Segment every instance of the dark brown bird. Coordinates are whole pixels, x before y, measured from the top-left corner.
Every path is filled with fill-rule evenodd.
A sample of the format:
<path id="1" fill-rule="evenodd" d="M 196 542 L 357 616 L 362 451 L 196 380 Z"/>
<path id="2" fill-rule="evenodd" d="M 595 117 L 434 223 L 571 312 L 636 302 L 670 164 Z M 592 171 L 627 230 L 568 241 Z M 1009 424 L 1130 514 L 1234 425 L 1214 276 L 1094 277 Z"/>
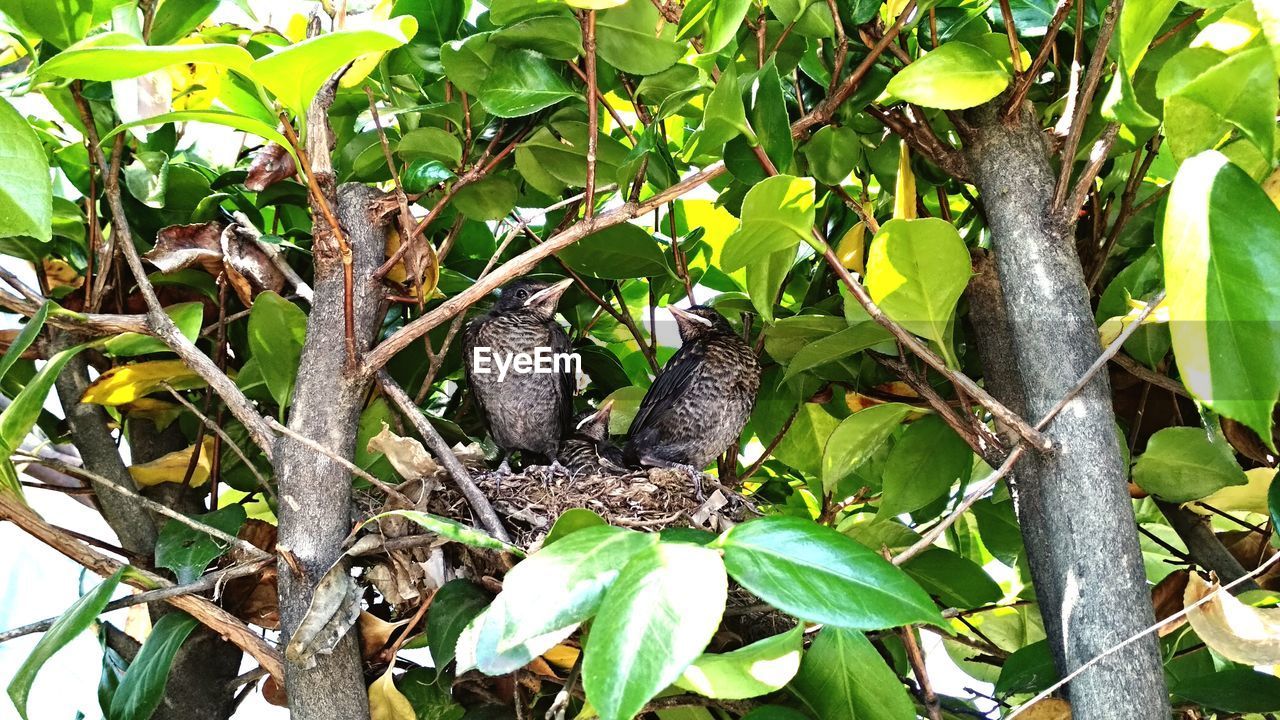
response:
<path id="1" fill-rule="evenodd" d="M 560 447 L 559 462 L 574 476 L 583 475 L 618 474 L 627 472 L 623 460 L 621 450 L 610 442 L 608 429 L 613 400 L 604 402 L 595 412 L 584 412 L 575 417 L 574 421 Z"/>
<path id="2" fill-rule="evenodd" d="M 470 322 L 463 335 L 463 348 L 467 379 L 495 442 L 504 453 L 499 473 L 510 473 L 509 455 L 517 450 L 541 455 L 557 470 L 562 470 L 556 460 L 560 441 L 569 424 L 576 378 L 567 363 L 555 366 L 552 373 L 532 371 L 520 360 L 550 353 L 554 357 L 571 352 L 570 340 L 553 318 L 560 298 L 572 281 L 566 280 L 553 284 L 530 280 L 518 280 L 503 287 L 498 301 L 490 312 Z"/>
<path id="3" fill-rule="evenodd" d="M 676 319 L 683 344 L 656 378 L 644 398 L 630 428 L 624 456 L 628 462 L 648 467 L 674 467 L 689 473 L 701 498 L 701 470 L 722 452 L 734 446 L 753 409 L 760 383 L 760 367 L 754 352 L 732 329 L 724 317 L 710 307 L 695 306 L 686 311 L 675 307 L 668 308 Z"/>

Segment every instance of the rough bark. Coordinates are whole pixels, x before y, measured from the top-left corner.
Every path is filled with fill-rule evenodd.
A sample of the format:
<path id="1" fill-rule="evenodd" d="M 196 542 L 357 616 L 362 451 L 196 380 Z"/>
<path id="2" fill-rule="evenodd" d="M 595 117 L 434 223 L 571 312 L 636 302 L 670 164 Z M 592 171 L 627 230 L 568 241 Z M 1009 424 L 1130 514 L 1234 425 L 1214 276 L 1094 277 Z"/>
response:
<path id="1" fill-rule="evenodd" d="M 1042 615 L 1059 670 L 1068 673 L 1154 622 L 1111 404 L 1108 378 L 1102 372 L 1068 404 L 1046 431 L 1057 448 L 1050 454 L 1031 453 L 1018 467 L 1015 489 L 1018 513 Z M 985 206 L 1006 313 L 1008 345 L 986 349 L 993 354 L 1013 353 L 998 365 L 1017 367 L 1027 416 L 1033 420 L 1043 416 L 1070 391 L 1102 351 L 1070 229 L 1055 220 L 1052 203 L 1055 181 L 1045 141 L 1037 123 L 1021 112 L 1007 124 L 999 120 L 1002 98 L 969 113 L 974 135 L 967 139 L 966 152 Z M 1152 635 L 1115 652 L 1069 685 L 1073 716 L 1081 720 L 1164 720 L 1170 713 L 1156 637 Z"/>
<path id="2" fill-rule="evenodd" d="M 281 437 L 274 450 L 280 491 L 279 548 L 296 558 L 306 577 L 298 577 L 286 562 L 280 564 L 280 611 L 286 637 L 296 628 L 310 604 L 314 585 L 341 554 L 341 545 L 351 528 L 351 475 L 344 467 L 287 437 Z M 348 365 L 344 331 L 344 284 L 341 260 L 335 256 L 322 260 L 318 254 L 312 307 L 290 414 L 290 428 L 346 458 L 353 457 L 358 419 L 372 378 Z M 368 716 L 367 699 L 356 636 L 348 633 L 331 655 L 317 655 L 317 665 L 309 670 L 286 664 L 286 691 L 294 720 L 354 720 Z M 368 209 L 377 192 L 360 184 L 348 184 L 339 189 L 336 210 L 353 252 L 355 342 L 358 353 L 368 349 L 378 325 L 382 290 L 371 275 L 385 256 L 385 229 L 375 226 Z"/>

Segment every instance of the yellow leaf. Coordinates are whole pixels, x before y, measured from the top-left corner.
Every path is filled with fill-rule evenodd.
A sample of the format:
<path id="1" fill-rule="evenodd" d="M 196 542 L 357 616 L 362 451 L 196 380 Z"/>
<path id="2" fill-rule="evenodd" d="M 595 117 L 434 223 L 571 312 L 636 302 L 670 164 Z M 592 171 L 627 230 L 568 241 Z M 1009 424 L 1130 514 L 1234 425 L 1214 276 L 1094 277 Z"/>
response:
<path id="1" fill-rule="evenodd" d="M 1247 484 L 1243 485 L 1225 487 L 1198 501 L 1186 504 L 1187 508 L 1202 515 L 1211 515 L 1212 512 L 1202 507 L 1200 503 L 1225 511 L 1250 512 L 1265 515 L 1269 512 L 1267 497 L 1269 488 L 1277 473 L 1276 469 L 1263 467 L 1246 470 Z"/>
<path id="2" fill-rule="evenodd" d="M 339 81 L 339 85 L 344 88 L 358 87 L 370 73 L 374 70 L 385 53 L 381 52 L 366 54 L 356 59 L 348 70 Z M 379 22 L 385 21 L 390 18 L 393 6 L 392 0 L 379 0 L 378 4 L 370 11 L 348 19 L 344 29 L 354 30 L 369 27 Z"/>
<path id="3" fill-rule="evenodd" d="M 84 277 L 69 264 L 59 258 L 44 258 L 42 262 L 48 284 L 52 288 L 80 288 L 84 282 Z"/>
<path id="4" fill-rule="evenodd" d="M 154 398 L 146 397 L 118 407 L 121 413 L 132 418 L 141 418 L 151 420 L 156 426 L 157 430 L 163 430 L 185 411 L 180 404 L 168 402 Z"/>
<path id="5" fill-rule="evenodd" d="M 1216 652 L 1229 660 L 1250 665 L 1269 665 L 1280 663 L 1280 608 L 1263 609 L 1251 607 L 1227 592 L 1218 592 L 1205 603 L 1188 611 L 1187 618 L 1201 640 Z M 1184 606 L 1190 606 L 1219 588 L 1217 583 L 1209 584 L 1193 571 L 1190 575 L 1184 595 Z"/>
<path id="6" fill-rule="evenodd" d="M 407 286 L 411 284 L 407 266 L 411 262 L 422 269 L 418 281 L 419 297 L 424 301 L 434 296 L 438 287 L 440 272 L 439 264 L 434 246 L 429 242 L 423 241 L 412 247 L 404 255 L 386 274 L 387 279 Z M 401 244 L 401 235 L 395 227 L 388 228 L 386 243 L 386 255 L 389 260 L 399 249 Z"/>
<path id="7" fill-rule="evenodd" d="M 395 686 L 392 672 L 394 665 L 388 667 L 387 671 L 370 685 L 368 689 L 370 712 L 370 720 L 416 720 L 416 713 L 411 703 Z"/>
<path id="8" fill-rule="evenodd" d="M 1099 331 L 1101 344 L 1105 347 L 1119 337 L 1126 327 L 1136 321 L 1146 310 L 1147 304 L 1130 298 L 1127 303 L 1131 309 L 1126 315 L 1109 318 L 1099 326 Z M 1160 303 L 1147 317 L 1142 320 L 1143 325 L 1169 322 L 1168 299 Z"/>
<path id="9" fill-rule="evenodd" d="M 1027 720 L 1070 720 L 1072 716 L 1071 708 L 1068 702 L 1057 698 L 1045 698 L 1029 708 L 1020 715 Z"/>
<path id="10" fill-rule="evenodd" d="M 1265 179 L 1262 184 L 1263 189 L 1274 204 L 1280 209 L 1280 167 Z"/>
<path id="11" fill-rule="evenodd" d="M 895 188 L 895 195 L 894 218 L 911 219 L 917 219 L 916 205 L 917 201 L 916 180 L 911 168 L 909 149 L 904 141 L 900 146 L 898 170 Z"/>
<path id="12" fill-rule="evenodd" d="M 575 665 L 580 655 L 581 651 L 577 648 L 563 644 L 559 644 L 541 656 L 549 663 L 564 670 L 569 670 Z"/>
<path id="13" fill-rule="evenodd" d="M 245 509 L 248 518 L 262 521 L 272 525 L 278 525 L 278 519 L 270 505 L 261 494 L 255 495 L 254 499 L 249 499 L 249 494 L 230 487 L 219 487 L 219 509 L 235 504 L 239 504 Z"/>
<path id="14" fill-rule="evenodd" d="M 844 234 L 837 246 L 836 253 L 843 267 L 855 271 L 861 275 L 865 274 L 865 255 L 866 245 L 865 241 L 866 227 L 865 222 L 858 222 Z"/>
<path id="15" fill-rule="evenodd" d="M 203 387 L 206 383 L 180 360 L 159 360 L 121 366 L 108 370 L 87 387 L 80 402 L 112 406 L 133 402 L 154 392 L 161 390 L 166 383 L 176 389 L 181 390 Z"/>
<path id="16" fill-rule="evenodd" d="M 307 16 L 300 13 L 297 13 L 291 16 L 283 32 L 284 37 L 294 43 L 299 43 L 306 39 L 308 20 Z"/>
<path id="17" fill-rule="evenodd" d="M 168 482 L 178 484 L 182 483 L 196 447 L 194 444 L 187 448 L 169 453 L 150 462 L 131 466 L 129 472 L 135 482 L 141 487 L 149 487 Z M 209 481 L 214 441 L 212 437 L 206 436 L 201 444 L 199 457 L 191 476 L 190 486 L 198 487 Z"/>

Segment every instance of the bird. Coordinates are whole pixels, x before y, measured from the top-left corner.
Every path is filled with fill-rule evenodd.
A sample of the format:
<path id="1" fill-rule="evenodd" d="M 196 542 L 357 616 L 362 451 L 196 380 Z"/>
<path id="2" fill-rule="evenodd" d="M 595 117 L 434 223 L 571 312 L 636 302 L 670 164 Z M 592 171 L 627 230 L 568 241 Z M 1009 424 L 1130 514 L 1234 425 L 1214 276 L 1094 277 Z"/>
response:
<path id="1" fill-rule="evenodd" d="M 574 476 L 583 475 L 619 474 L 627 472 L 620 449 L 609 441 L 609 420 L 614 402 L 608 399 L 597 410 L 584 412 L 576 416 L 561 444 L 558 458 L 561 464 Z"/>
<path id="2" fill-rule="evenodd" d="M 510 475 L 510 456 L 516 452 L 537 454 L 545 458 L 555 473 L 564 472 L 557 459 L 560 441 L 569 425 L 576 379 L 569 364 L 554 363 L 552 372 L 520 371 L 520 355 L 536 358 L 546 351 L 554 357 L 566 356 L 572 351 L 568 337 L 554 319 L 557 303 L 573 280 L 567 279 L 554 284 L 521 278 L 503 287 L 498 300 L 490 312 L 471 321 L 464 332 L 463 345 L 466 377 L 495 443 L 501 450 L 502 460 L 497 472 L 501 475 Z"/>
<path id="3" fill-rule="evenodd" d="M 740 433 L 751 415 L 760 385 L 760 365 L 754 352 L 733 330 L 725 318 L 711 307 L 696 305 L 686 310 L 673 306 L 668 308 L 677 322 L 682 345 L 661 370 L 644 397 L 629 430 L 623 458 L 632 465 L 681 469 L 690 475 L 698 498 L 702 498 L 702 469 L 721 453 L 737 444 Z"/>

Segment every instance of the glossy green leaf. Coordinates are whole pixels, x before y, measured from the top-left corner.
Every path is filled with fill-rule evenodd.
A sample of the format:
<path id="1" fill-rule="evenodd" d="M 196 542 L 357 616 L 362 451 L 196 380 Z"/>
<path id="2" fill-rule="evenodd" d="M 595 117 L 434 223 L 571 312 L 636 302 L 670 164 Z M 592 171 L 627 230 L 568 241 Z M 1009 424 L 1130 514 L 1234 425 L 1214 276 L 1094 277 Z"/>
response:
<path id="1" fill-rule="evenodd" d="M 444 164 L 437 160 L 419 160 L 412 161 L 401 173 L 400 177 L 403 189 L 408 193 L 423 193 L 440 184 L 455 179 L 456 175 Z"/>
<path id="2" fill-rule="evenodd" d="M 1204 497 L 1224 487 L 1247 484 L 1247 477 L 1233 458 L 1221 447 L 1213 443 L 1202 428 L 1174 427 L 1161 430 L 1150 438 L 1145 452 L 1138 459 L 1133 469 L 1133 480 L 1146 491 L 1168 502 L 1181 503 Z"/>
<path id="3" fill-rule="evenodd" d="M 824 490 L 828 493 L 834 492 L 839 482 L 853 472 L 888 439 L 912 410 L 911 406 L 899 403 L 886 403 L 861 410 L 844 419 L 828 439 L 823 455 L 822 476 Z"/>
<path id="4" fill-rule="evenodd" d="M 811 369 L 837 361 L 891 339 L 891 334 L 881 325 L 873 321 L 864 321 L 833 334 L 804 345 L 790 361 L 783 379 L 784 382 L 797 375 Z"/>
<path id="5" fill-rule="evenodd" d="M 914 704 L 898 677 L 888 666 L 880 654 L 862 633 L 828 626 L 820 632 L 803 659 L 799 672 L 791 687 L 817 717 L 827 720 L 906 720 L 915 716 Z"/>
<path id="6" fill-rule="evenodd" d="M 828 413 L 818 403 L 803 403 L 798 411 L 792 424 L 773 452 L 773 456 L 784 463 L 808 475 L 816 476 L 821 475 L 823 452 L 829 438 L 839 424 L 839 420 Z"/>
<path id="7" fill-rule="evenodd" d="M 695 32 L 702 32 L 704 40 L 704 52 L 711 53 L 718 52 L 731 42 L 739 30 L 751 5 L 751 0 L 691 0 L 686 4 L 682 15 L 678 36 L 683 38 Z"/>
<path id="8" fill-rule="evenodd" d="M 102 346 L 106 353 L 115 357 L 132 357 L 152 353 L 169 352 L 169 347 L 157 337 L 135 333 L 124 333 L 107 340 Z M 189 340 L 194 341 L 198 336 L 202 326 L 204 305 L 200 302 L 174 304 L 164 309 L 165 313 L 171 318 L 182 334 Z"/>
<path id="9" fill-rule="evenodd" d="M 583 54 L 582 37 L 582 29 L 577 20 L 571 17 L 552 15 L 528 18 L 498 30 L 491 35 L 490 41 L 501 48 L 523 48 L 535 51 L 547 57 L 560 60 L 571 60 Z"/>
<path id="10" fill-rule="evenodd" d="M 0 8 L 14 25 L 31 39 L 42 38 L 57 48 L 65 48 L 84 36 L 92 25 L 96 14 L 101 21 L 100 13 L 95 13 L 95 0 L 63 0 L 56 2 L 49 0 L 2 0 Z"/>
<path id="11" fill-rule="evenodd" d="M 965 42 L 952 41 L 943 44 L 902 70 L 889 81 L 887 92 L 893 96 L 925 107 L 943 109 L 963 109 L 979 105 L 999 95 L 1010 83 L 1010 75 L 997 60 L 979 47 Z"/>
<path id="12" fill-rule="evenodd" d="M 721 270 L 730 272 L 762 259 L 768 255 L 789 248 L 795 248 L 798 244 L 809 240 L 814 222 L 814 185 L 812 179 L 778 175 L 757 184 L 747 192 L 743 202 L 740 226 L 726 241 L 721 258 Z"/>
<path id="13" fill-rule="evenodd" d="M 459 578 L 448 582 L 436 592 L 427 616 L 426 638 L 438 676 L 454 658 L 458 639 L 465 627 L 475 619 L 491 601 L 490 596 L 469 580 Z"/>
<path id="14" fill-rule="evenodd" d="M 490 42 L 492 33 L 478 33 L 461 40 L 451 41 L 441 47 L 441 61 L 446 77 L 458 87 L 473 96 L 478 96 L 485 81 L 489 76 L 498 54 L 498 48 Z"/>
<path id="15" fill-rule="evenodd" d="M 1002 589 L 977 563 L 951 550 L 938 547 L 930 547 L 914 557 L 903 565 L 903 570 L 914 579 L 930 594 L 937 597 L 947 607 L 962 609 L 972 609 L 996 603 L 1004 596 Z"/>
<path id="16" fill-rule="evenodd" d="M 802 619 L 850 629 L 872 630 L 912 623 L 942 624 L 941 615 L 922 588 L 874 551 L 835 531 L 805 519 L 783 516 L 770 516 L 736 525 L 721 538 L 725 563 L 732 578 L 773 606 Z"/>
<path id="17" fill-rule="evenodd" d="M 442 129 L 433 127 L 423 127 L 411 131 L 405 134 L 396 146 L 395 152 L 407 161 L 421 159 L 432 159 L 440 161 L 451 167 L 457 167 L 461 161 L 462 145 L 455 135 Z"/>
<path id="18" fill-rule="evenodd" d="M 51 307 L 56 307 L 50 302 L 45 302 L 23 327 L 21 331 L 5 351 L 3 357 L 0 357 L 0 381 L 4 378 L 12 367 L 31 346 L 36 340 L 44 326 Z"/>
<path id="19" fill-rule="evenodd" d="M 782 82 L 772 57 L 757 74 L 751 111 L 751 123 L 760 145 L 776 168 L 784 173 L 793 165 L 794 145 Z"/>
<path id="20" fill-rule="evenodd" d="M 866 286 L 873 300 L 887 313 L 908 330 L 937 343 L 944 358 L 954 367 L 958 362 L 951 347 L 952 326 L 955 307 L 968 283 L 971 272 L 969 254 L 964 242 L 951 224 L 935 217 L 914 220 L 894 219 L 881 226 L 871 243 L 867 260 Z"/>
<path id="21" fill-rule="evenodd" d="M 117 126 L 101 139 L 105 143 L 119 133 L 133 127 L 168 123 L 191 122 L 207 123 L 229 127 L 246 132 L 282 146 L 292 155 L 293 149 L 287 138 L 271 125 L 255 118 L 224 110 L 211 109 L 207 110 L 190 110 L 170 112 Z"/>
<path id="22" fill-rule="evenodd" d="M 1280 679 L 1271 674 L 1261 673 L 1245 667 L 1233 667 L 1203 675 L 1177 680 L 1169 690 L 1177 697 L 1211 708 L 1231 713 L 1269 713 L 1280 711 Z"/>
<path id="23" fill-rule="evenodd" d="M 493 175 L 462 187 L 454 195 L 453 204 L 463 215 L 472 220 L 482 222 L 500 220 L 512 211 L 518 199 L 518 189 L 512 180 L 502 175 Z"/>
<path id="24" fill-rule="evenodd" d="M 279 407 L 283 408 L 289 405 L 298 371 L 306 330 L 307 319 L 305 313 L 296 305 L 271 291 L 265 291 L 257 296 L 251 309 L 248 324 L 250 353 L 257 359 L 258 367 L 272 396 Z"/>
<path id="25" fill-rule="evenodd" d="M 1060 676 L 1056 668 L 1051 649 L 1047 640 L 1041 640 L 1018 649 L 1006 659 L 995 686 L 996 693 L 1002 695 L 1039 692 L 1058 680 Z"/>
<path id="26" fill-rule="evenodd" d="M 637 75 L 652 75 L 670 67 L 686 53 L 686 44 L 675 42 L 676 26 L 663 23 L 659 12 L 652 2 L 628 2 L 622 6 L 597 13 L 597 48 L 600 58 L 621 71 Z"/>
<path id="27" fill-rule="evenodd" d="M 150 41 L 157 45 L 167 45 L 184 37 L 206 20 L 218 6 L 220 0 L 163 0 L 156 9 L 151 27 Z"/>
<path id="28" fill-rule="evenodd" d="M 146 45 L 129 33 L 114 32 L 93 36 L 60 53 L 41 66 L 39 72 L 41 76 L 98 81 L 112 81 L 137 77 L 175 65 L 194 63 L 207 63 L 244 73 L 248 71 L 253 59 L 247 50 L 235 44 Z"/>
<path id="29" fill-rule="evenodd" d="M 556 520 L 542 542 L 544 547 L 577 531 L 592 527 L 604 526 L 608 524 L 601 516 L 590 510 L 583 508 L 572 508 L 563 512 Z"/>
<path id="30" fill-rule="evenodd" d="M 414 510 L 392 510 L 375 515 L 364 521 L 359 527 L 363 527 L 377 520 L 389 517 L 402 517 L 443 538 L 473 547 L 510 553 L 519 557 L 525 555 L 520 548 L 498 540 L 481 531 L 453 520 Z"/>
<path id="31" fill-rule="evenodd" d="M 639 226 L 627 222 L 590 234 L 557 254 L 573 269 L 588 276 L 605 279 L 623 279 L 658 276 L 669 272 L 661 248 L 655 238 Z"/>
<path id="32" fill-rule="evenodd" d="M 755 708 L 741 719 L 743 720 L 810 720 L 808 716 L 798 711 L 786 707 L 775 705 L 766 705 Z"/>
<path id="33" fill-rule="evenodd" d="M 502 119 L 525 116 L 551 106 L 578 93 L 552 66 L 544 56 L 531 50 L 518 49 L 497 53 L 491 71 L 478 89 L 478 97 L 487 112 Z"/>
<path id="34" fill-rule="evenodd" d="M 1116 36 L 1122 61 L 1130 78 L 1138 68 L 1139 64 L 1173 8 L 1178 4 L 1178 0 L 1130 0 L 1122 6 L 1116 29 Z"/>
<path id="35" fill-rule="evenodd" d="M 425 43 L 437 46 L 456 37 L 460 26 L 466 17 L 470 2 L 466 0 L 396 0 L 391 11 L 392 16 L 410 15 L 416 18 L 419 30 L 413 39 L 415 43 Z"/>
<path id="36" fill-rule="evenodd" d="M 7 99 L 0 98 L 0 153 L 5 159 L 0 172 L 0 238 L 30 236 L 42 242 L 52 239 L 52 188 L 48 164 L 43 147 L 29 124 Z"/>
<path id="37" fill-rule="evenodd" d="M 825 185 L 838 185 L 848 177 L 854 168 L 860 153 L 859 141 L 856 133 L 851 128 L 828 125 L 820 129 L 801 149 L 809 164 L 809 171 L 817 181 Z"/>
<path id="38" fill-rule="evenodd" d="M 930 415 L 910 425 L 888 454 L 882 474 L 883 492 L 878 514 L 887 517 L 914 511 L 927 505 L 947 493 L 954 484 L 968 479 L 972 466 L 973 453 L 965 441 L 937 415 Z"/>
<path id="39" fill-rule="evenodd" d="M 798 625 L 790 631 L 763 639 L 736 650 L 719 654 L 703 654 L 689 667 L 675 683 L 677 687 L 708 697 L 720 699 L 742 699 L 762 696 L 781 689 L 794 677 L 799 668 L 803 646 L 803 625 Z"/>
<path id="40" fill-rule="evenodd" d="M 582 678 L 586 696 L 603 720 L 630 720 L 659 692 L 677 680 L 706 647 L 719 627 L 727 596 L 727 580 L 724 564 L 716 551 L 690 544 L 654 544 L 636 553 L 607 592 L 585 645 Z"/>
<path id="41" fill-rule="evenodd" d="M 321 35 L 275 51 L 254 61 L 249 69 L 249 75 L 273 93 L 281 103 L 294 112 L 300 114 L 304 112 L 317 92 L 333 74 L 348 63 L 364 55 L 391 50 L 409 42 L 417 30 L 417 21 L 411 16 L 401 16 L 360 29 L 339 30 Z"/>
<path id="42" fill-rule="evenodd" d="M 736 66 L 731 65 L 722 75 L 705 102 L 703 120 L 696 136 L 696 141 L 689 144 L 684 153 L 685 157 L 692 157 L 696 151 L 709 149 L 717 154 L 722 153 L 724 145 L 740 134 L 745 135 L 753 143 L 755 138 L 747 121 L 746 110 L 738 80 Z"/>
<path id="43" fill-rule="evenodd" d="M 156 542 L 155 557 L 156 566 L 174 571 L 178 584 L 188 584 L 199 578 L 213 561 L 225 554 L 231 548 L 223 541 L 171 518 L 161 529 Z M 198 521 L 234 537 L 246 520 L 246 511 L 240 504 L 233 504 L 219 510 L 194 517 Z"/>
<path id="44" fill-rule="evenodd" d="M 621 528 L 603 526 L 577 531 L 538 551 L 512 569 L 504 578 L 503 589 L 489 609 L 479 618 L 476 636 L 476 663 L 481 671 L 491 674 L 502 674 L 520 667 L 558 642 L 564 630 L 573 628 L 596 613 L 606 592 L 633 556 L 657 543 L 656 535 L 639 533 Z"/>
<path id="45" fill-rule="evenodd" d="M 759 313 L 762 320 L 767 323 L 773 322 L 774 318 L 773 308 L 783 283 L 796 261 L 796 249 L 786 248 L 767 255 L 763 260 L 749 264 L 746 269 L 746 278 L 747 290 L 753 305 Z"/>
<path id="46" fill-rule="evenodd" d="M 1272 279 L 1280 275 L 1280 247 L 1273 240 L 1280 235 L 1280 213 L 1252 179 L 1218 152 L 1209 151 L 1184 162 L 1174 179 L 1164 223 L 1163 252 L 1171 334 L 1179 374 L 1189 391 L 1213 410 L 1251 427 L 1264 441 L 1271 442 L 1272 411 L 1280 394 L 1280 292 Z"/>
<path id="47" fill-rule="evenodd" d="M 136 720 L 140 718 L 149 718 L 161 702 L 174 658 L 184 641 L 199 624 L 196 619 L 182 612 L 174 611 L 163 616 L 155 624 L 139 652 L 131 663 L 113 697 L 108 715 L 108 720 Z"/>
<path id="48" fill-rule="evenodd" d="M 69 361 L 89 345 L 85 344 L 63 350 L 51 357 L 0 415 L 0 455 L 7 457 L 15 451 L 31 431 L 58 376 Z"/>
<path id="49" fill-rule="evenodd" d="M 1275 117 L 1280 103 L 1280 97 L 1274 91 L 1277 81 L 1277 71 L 1268 48 L 1256 48 L 1232 55 L 1185 84 L 1166 100 L 1166 131 L 1175 152 L 1180 158 L 1213 147 L 1224 134 L 1224 123 L 1235 126 L 1256 145 L 1266 158 L 1274 152 Z M 1218 137 L 1213 138 L 1214 129 Z"/>
<path id="50" fill-rule="evenodd" d="M 26 709 L 31 686 L 40 670 L 49 659 L 73 639 L 90 626 L 109 601 L 127 568 L 122 568 L 91 591 L 80 598 L 63 613 L 43 635 L 14 675 L 7 688 L 7 692 L 21 717 L 27 718 Z"/>

